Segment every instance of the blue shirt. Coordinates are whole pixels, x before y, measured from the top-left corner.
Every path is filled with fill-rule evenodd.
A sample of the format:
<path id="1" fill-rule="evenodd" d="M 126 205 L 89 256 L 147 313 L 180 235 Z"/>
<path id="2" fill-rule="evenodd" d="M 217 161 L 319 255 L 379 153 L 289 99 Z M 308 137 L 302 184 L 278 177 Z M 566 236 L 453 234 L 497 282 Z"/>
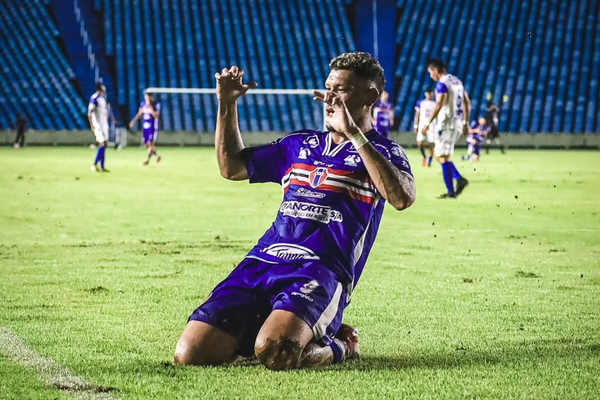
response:
<path id="1" fill-rule="evenodd" d="M 271 263 L 301 263 L 316 259 L 334 272 L 341 283 L 350 284 L 350 291 L 359 279 L 376 236 L 385 203 L 366 170 L 361 158 L 349 140 L 336 146 L 329 132 L 300 130 L 266 145 L 243 149 L 243 156 L 251 183 L 272 182 L 282 185 L 283 199 L 274 222 L 247 256 Z M 412 174 L 408 159 L 402 147 L 384 137 L 374 129 L 365 134 L 375 148 L 400 170 Z"/>

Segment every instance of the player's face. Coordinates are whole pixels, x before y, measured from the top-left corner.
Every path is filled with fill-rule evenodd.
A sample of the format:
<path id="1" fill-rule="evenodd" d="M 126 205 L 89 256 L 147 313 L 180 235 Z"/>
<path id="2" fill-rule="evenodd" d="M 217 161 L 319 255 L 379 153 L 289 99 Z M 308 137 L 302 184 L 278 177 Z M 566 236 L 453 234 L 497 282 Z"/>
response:
<path id="1" fill-rule="evenodd" d="M 335 92 L 345 104 L 352 117 L 357 124 L 365 118 L 370 118 L 370 112 L 371 108 L 377 99 L 379 94 L 373 83 L 366 79 L 358 77 L 352 71 L 346 70 L 332 70 L 325 82 L 325 87 L 328 91 Z M 325 105 L 326 109 L 325 124 L 329 131 L 333 131 L 329 123 L 329 120 L 333 114 L 333 108 Z"/>
<path id="2" fill-rule="evenodd" d="M 427 100 L 431 100 L 432 98 L 432 93 L 430 92 L 425 92 L 425 97 Z"/>
<path id="3" fill-rule="evenodd" d="M 442 73 L 440 73 L 437 69 L 432 67 L 428 67 L 427 70 L 432 80 L 437 81 L 442 77 Z"/>
<path id="4" fill-rule="evenodd" d="M 101 92 L 102 95 L 106 95 L 107 90 L 106 87 L 107 86 L 102 85 Z"/>
<path id="5" fill-rule="evenodd" d="M 144 99 L 146 103 L 147 104 L 148 104 L 152 102 L 152 97 L 150 95 L 146 94 L 144 95 Z"/>
<path id="6" fill-rule="evenodd" d="M 486 121 L 485 118 L 480 118 L 479 117 L 478 122 L 480 125 L 485 125 Z"/>

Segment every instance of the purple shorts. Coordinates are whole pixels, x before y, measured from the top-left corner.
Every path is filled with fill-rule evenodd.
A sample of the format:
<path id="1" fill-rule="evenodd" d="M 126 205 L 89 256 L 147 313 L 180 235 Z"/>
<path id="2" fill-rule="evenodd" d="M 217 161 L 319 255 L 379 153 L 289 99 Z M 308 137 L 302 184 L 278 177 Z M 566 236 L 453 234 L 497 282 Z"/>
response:
<path id="1" fill-rule="evenodd" d="M 476 155 L 480 155 L 480 148 L 481 148 L 480 144 L 475 145 L 471 144 L 469 144 L 469 153 L 472 154 Z"/>
<path id="2" fill-rule="evenodd" d="M 158 133 L 158 132 L 152 129 L 153 130 L 144 130 L 143 133 L 143 142 L 144 144 L 157 142 L 156 141 Z"/>
<path id="3" fill-rule="evenodd" d="M 251 258 L 245 258 L 210 294 L 204 303 L 191 314 L 189 320 L 202 321 L 218 328 L 236 337 L 239 342 L 238 354 L 247 357 L 254 354 L 254 345 L 258 332 L 272 310 L 285 310 L 291 312 L 306 322 L 313 331 L 313 340 L 324 345 L 331 343 L 341 324 L 343 312 L 348 300 L 346 286 L 339 282 L 333 272 L 318 262 L 309 262 L 301 264 L 274 264 Z"/>

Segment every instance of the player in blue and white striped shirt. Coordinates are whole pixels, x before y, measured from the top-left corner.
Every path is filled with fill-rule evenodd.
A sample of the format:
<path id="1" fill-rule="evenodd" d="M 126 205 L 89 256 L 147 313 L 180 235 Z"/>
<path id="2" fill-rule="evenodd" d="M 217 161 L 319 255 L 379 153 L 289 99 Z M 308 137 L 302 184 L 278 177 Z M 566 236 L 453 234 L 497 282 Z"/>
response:
<path id="1" fill-rule="evenodd" d="M 435 118 L 436 134 L 434 152 L 442 167 L 443 178 L 448 192 L 443 194 L 439 198 L 456 198 L 469 183 L 458 171 L 451 160 L 456 140 L 463 134 L 468 134 L 468 122 L 470 114 L 470 100 L 461 80 L 447 72 L 446 64 L 438 59 L 430 59 L 427 64 L 427 69 L 431 78 L 436 82 L 436 103 L 430 119 L 421 131 L 425 134 Z M 454 186 L 454 180 L 456 180 L 456 190 Z"/>

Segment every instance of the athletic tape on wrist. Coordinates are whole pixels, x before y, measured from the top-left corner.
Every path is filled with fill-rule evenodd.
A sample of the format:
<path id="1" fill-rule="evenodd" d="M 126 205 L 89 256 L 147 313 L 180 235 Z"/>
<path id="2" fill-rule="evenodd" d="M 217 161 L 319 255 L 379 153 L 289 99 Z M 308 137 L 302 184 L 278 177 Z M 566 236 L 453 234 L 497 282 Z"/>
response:
<path id="1" fill-rule="evenodd" d="M 355 135 L 350 139 L 351 142 L 354 146 L 356 150 L 360 149 L 363 146 L 369 142 L 369 141 L 364 134 L 360 133 L 359 133 Z"/>

